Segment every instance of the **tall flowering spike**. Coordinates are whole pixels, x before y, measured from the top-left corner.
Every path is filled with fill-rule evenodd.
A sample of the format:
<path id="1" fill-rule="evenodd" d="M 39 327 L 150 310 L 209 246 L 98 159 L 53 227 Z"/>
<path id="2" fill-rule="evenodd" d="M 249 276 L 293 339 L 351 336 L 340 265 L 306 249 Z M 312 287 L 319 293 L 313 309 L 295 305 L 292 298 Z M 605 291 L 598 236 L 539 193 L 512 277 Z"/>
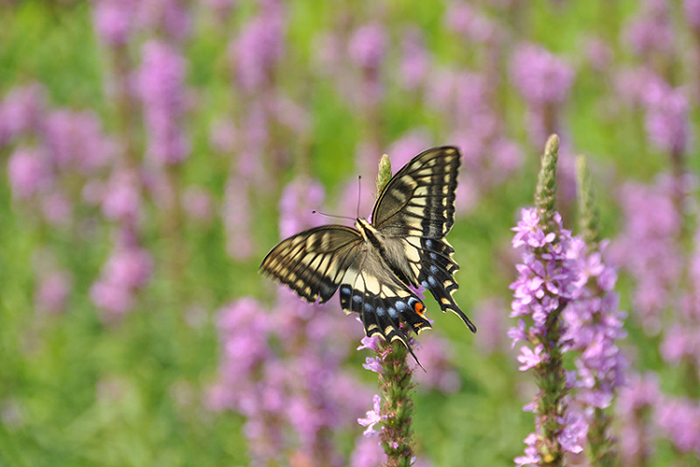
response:
<path id="1" fill-rule="evenodd" d="M 140 96 L 143 102 L 145 126 L 148 132 L 148 154 L 157 165 L 170 165 L 179 163 L 186 158 L 190 150 L 190 143 L 181 126 L 186 110 L 186 95 L 185 82 L 187 61 L 177 50 L 167 43 L 153 40 L 146 43 L 143 48 L 143 57 L 139 77 Z"/>
<path id="2" fill-rule="evenodd" d="M 553 134 L 548 138 L 545 148 L 535 196 L 535 202 L 540 220 L 545 233 L 553 232 L 556 228 L 556 223 L 553 218 L 557 215 L 556 208 L 556 197 L 557 187 L 556 174 L 559 144 L 559 139 L 557 135 Z"/>
<path id="3" fill-rule="evenodd" d="M 393 342 L 382 340 L 375 342 L 366 339 L 360 349 L 371 348 L 376 350 L 376 357 L 367 359 L 367 363 L 363 365 L 366 369 L 378 373 L 380 397 L 381 401 L 375 400 L 374 408 L 365 419 L 357 420 L 362 425 L 368 427 L 365 433 L 370 435 L 379 434 L 382 446 L 387 456 L 386 467 L 409 466 L 414 453 L 411 445 L 412 429 L 411 420 L 413 408 L 410 392 L 414 385 L 411 380 L 412 372 L 407 361 L 408 349 L 397 340 Z M 379 197 L 391 178 L 391 163 L 388 156 L 384 154 L 379 163 L 379 172 L 377 178 L 377 196 Z M 373 427 L 379 423 L 383 424 L 379 431 Z"/>
<path id="4" fill-rule="evenodd" d="M 578 220 L 580 233 L 585 243 L 593 250 L 597 250 L 597 246 L 600 241 L 599 226 L 599 214 L 594 201 L 593 190 L 591 184 L 591 179 L 586 160 L 584 156 L 579 156 L 576 161 L 577 184 L 578 192 Z"/>
<path id="5" fill-rule="evenodd" d="M 523 262 L 517 265 L 518 278 L 510 287 L 514 290 L 511 317 L 527 318 L 529 325 L 522 318 L 517 328 L 512 328 L 509 334 L 515 342 L 526 340 L 532 347 L 522 346 L 518 359 L 521 364 L 520 371 L 533 370 L 539 390 L 533 402 L 527 407 L 536 414 L 536 431 L 524 440 L 528 446 L 524 455 L 515 459 L 516 465 L 562 466 L 565 452 L 578 453 L 583 449 L 581 441 L 586 435 L 586 422 L 568 410 L 569 400 L 567 395 L 573 384 L 568 378 L 562 364 L 562 354 L 565 350 L 563 335 L 565 327 L 559 316 L 571 299 L 577 277 L 572 262 L 567 256 L 572 240 L 570 232 L 563 228 L 560 215 L 554 210 L 556 187 L 555 179 L 558 143 L 558 139 L 554 134 L 548 141 L 542 161 L 542 165 L 535 199 L 537 208 L 523 209 L 522 219 L 514 229 L 513 247 L 523 248 Z"/>

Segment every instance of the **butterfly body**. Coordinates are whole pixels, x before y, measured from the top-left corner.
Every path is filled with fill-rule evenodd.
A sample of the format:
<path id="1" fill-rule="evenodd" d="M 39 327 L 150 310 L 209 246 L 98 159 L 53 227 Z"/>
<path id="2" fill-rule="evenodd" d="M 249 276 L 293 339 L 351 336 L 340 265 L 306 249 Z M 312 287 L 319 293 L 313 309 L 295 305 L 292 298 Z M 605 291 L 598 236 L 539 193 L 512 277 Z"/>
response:
<path id="1" fill-rule="evenodd" d="M 388 183 L 377 201 L 370 222 L 361 217 L 355 220 L 355 229 L 339 225 L 329 225 L 307 230 L 284 240 L 267 255 L 261 266 L 262 273 L 289 286 L 306 301 L 324 303 L 339 289 L 341 306 L 346 313 L 358 312 L 368 336 L 378 334 L 390 341 L 399 340 L 408 347 L 407 339 L 399 326 L 402 321 L 417 333 L 432 326 L 425 316 L 425 306 L 414 290 L 421 286 L 431 292 L 443 311 L 454 311 L 473 332 L 475 327 L 459 308 L 452 295 L 458 287 L 453 275 L 459 268 L 453 257 L 454 250 L 444 238 L 454 224 L 454 202 L 460 159 L 459 151 L 453 147 L 441 147 L 425 151 L 408 162 Z"/>

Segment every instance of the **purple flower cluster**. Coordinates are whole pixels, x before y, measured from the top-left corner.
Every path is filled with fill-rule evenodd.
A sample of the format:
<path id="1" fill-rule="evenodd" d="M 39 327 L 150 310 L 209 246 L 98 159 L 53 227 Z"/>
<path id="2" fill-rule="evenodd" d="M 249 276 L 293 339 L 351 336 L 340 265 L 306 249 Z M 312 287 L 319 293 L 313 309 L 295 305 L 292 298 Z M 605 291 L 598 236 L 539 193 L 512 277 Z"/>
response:
<path id="1" fill-rule="evenodd" d="M 700 401 L 684 398 L 662 397 L 661 400 L 656 402 L 656 424 L 665 436 L 669 438 L 680 452 L 685 453 L 692 452 L 695 456 L 700 457 Z"/>
<path id="2" fill-rule="evenodd" d="M 619 264 L 631 274 L 636 284 L 633 300 L 636 315 L 641 321 L 647 334 L 656 334 L 660 331 L 662 314 L 669 302 L 669 293 L 677 282 L 682 268 L 682 255 L 675 240 L 680 232 L 682 219 L 673 202 L 673 185 L 670 178 L 660 178 L 655 185 L 649 186 L 637 183 L 628 183 L 623 186 L 620 195 L 620 199 L 625 221 L 624 227 L 611 249 L 616 263 Z"/>
<path id="3" fill-rule="evenodd" d="M 90 288 L 90 297 L 94 304 L 108 313 L 104 318 L 108 321 L 119 321 L 125 313 L 133 308 L 136 292 L 147 284 L 151 276 L 153 268 L 153 258 L 147 250 L 139 246 L 132 233 L 126 229 L 118 232 L 115 247 L 111 255 L 103 267 L 100 277 Z"/>
<path id="4" fill-rule="evenodd" d="M 154 40 L 146 43 L 143 47 L 142 63 L 139 72 L 139 86 L 140 96 L 144 106 L 144 118 L 149 140 L 147 153 L 156 166 L 162 166 L 180 163 L 186 158 L 190 150 L 188 139 L 181 128 L 186 109 L 186 93 L 184 87 L 187 62 L 175 48 L 163 42 Z"/>
<path id="5" fill-rule="evenodd" d="M 669 10 L 670 6 L 667 0 L 644 0 L 642 9 L 638 15 L 627 27 L 623 33 L 625 39 L 635 53 L 641 56 L 655 54 L 672 56 L 674 45 L 675 33 Z"/>
<path id="6" fill-rule="evenodd" d="M 566 375 L 566 383 L 563 387 L 558 384 L 548 383 L 548 379 L 562 379 L 564 374 L 547 374 L 552 371 L 562 372 L 556 361 L 561 358 L 560 353 L 565 350 L 558 322 L 558 315 L 574 296 L 578 276 L 575 263 L 569 256 L 572 240 L 571 233 L 563 228 L 561 217 L 558 213 L 554 214 L 552 231 L 545 233 L 536 208 L 522 209 L 521 219 L 513 230 L 516 232 L 512 243 L 514 248 L 522 248 L 523 263 L 516 265 L 518 277 L 510 287 L 514 290 L 511 317 L 519 318 L 518 326 L 510 329 L 508 334 L 513 340 L 513 345 L 520 341 L 529 341 L 534 348 L 522 345 L 518 359 L 521 371 L 535 369 L 541 387 L 533 402 L 525 407 L 536 413 L 536 431 L 525 439 L 527 446 L 525 455 L 514 459 L 518 466 L 542 462 L 541 450 L 563 451 L 576 454 L 582 451 L 587 428 L 585 421 L 574 413 L 566 412 L 567 399 L 566 393 L 575 384 L 570 375 Z M 542 406 L 544 399 L 559 401 L 556 408 Z M 558 447 L 548 446 L 550 435 L 555 436 Z M 553 416 L 558 417 L 554 426 L 549 419 Z M 546 369 L 551 365 L 557 365 L 556 368 Z M 525 324 L 525 316 L 531 324 Z M 544 431 L 554 431 L 548 434 Z"/>
<path id="7" fill-rule="evenodd" d="M 525 100 L 533 107 L 541 107 L 552 104 L 559 105 L 565 101 L 569 93 L 575 75 L 572 68 L 559 58 L 543 48 L 532 44 L 525 43 L 517 46 L 511 61 L 511 75 L 514 86 L 518 89 Z"/>
<path id="8" fill-rule="evenodd" d="M 626 314 L 618 311 L 618 297 L 614 290 L 617 277 L 617 271 L 605 263 L 604 258 L 607 242 L 602 243 L 598 250 L 590 251 L 588 246 L 579 237 L 572 238 L 567 257 L 575 262 L 574 268 L 579 272 L 571 302 L 563 312 L 562 317 L 568 325 L 563 337 L 570 349 L 580 353 L 575 361 L 577 370 L 577 388 L 576 399 L 586 407 L 604 409 L 610 406 L 617 389 L 623 384 L 626 361 L 615 341 L 627 337 L 622 325 Z"/>
<path id="9" fill-rule="evenodd" d="M 135 0 L 97 0 L 93 11 L 95 31 L 102 42 L 110 46 L 115 47 L 126 45 L 135 26 L 134 17 L 134 13 L 139 2 Z"/>
<path id="10" fill-rule="evenodd" d="M 573 69 L 562 60 L 543 48 L 529 43 L 518 45 L 511 59 L 510 68 L 511 80 L 529 106 L 530 138 L 534 145 L 540 145 L 550 133 L 558 132 L 560 108 L 565 101 L 572 86 L 575 74 Z"/>
<path id="11" fill-rule="evenodd" d="M 620 452 L 624 465 L 637 466 L 647 465 L 653 450 L 652 439 L 652 434 L 649 427 L 649 419 L 653 414 L 653 408 L 660 395 L 657 377 L 649 373 L 642 376 L 630 375 L 627 384 L 621 388 L 617 403 L 617 414 L 621 424 L 620 437 Z"/>
<path id="12" fill-rule="evenodd" d="M 662 342 L 659 349 L 664 360 L 670 363 L 679 364 L 685 361 L 693 363 L 698 375 L 700 375 L 700 334 L 698 330 L 700 324 L 700 228 L 696 234 L 694 243 L 695 250 L 686 265 L 687 271 L 686 281 L 688 285 L 686 289 L 674 292 L 675 316 L 676 320 L 665 330 Z"/>
<path id="13" fill-rule="evenodd" d="M 240 84 L 244 90 L 252 91 L 271 85 L 273 69 L 284 56 L 284 44 L 285 22 L 281 3 L 276 1 L 264 2 L 263 10 L 259 15 L 247 22 L 236 40 L 231 43 L 230 50 L 231 61 L 236 64 L 237 77 Z"/>
<path id="14" fill-rule="evenodd" d="M 536 335 L 544 335 L 548 316 L 571 299 L 575 288 L 575 282 L 578 278 L 573 261 L 566 256 L 572 239 L 570 231 L 563 229 L 560 215 L 556 214 L 554 219 L 560 231 L 559 236 L 554 232 L 544 233 L 536 208 L 524 208 L 521 219 L 513 230 L 516 232 L 512 242 L 514 248 L 523 247 L 523 263 L 516 266 L 519 274 L 517 279 L 510 287 L 514 292 L 511 317 L 529 316 L 534 320 L 530 332 Z M 511 330 L 515 343 L 523 339 L 521 334 Z"/>
<path id="15" fill-rule="evenodd" d="M 661 150 L 671 154 L 684 154 L 687 147 L 690 133 L 689 124 L 689 104 L 683 89 L 675 89 L 661 80 L 654 80 L 646 88 L 644 103 L 646 109 L 645 128 L 651 142 Z"/>
<path id="16" fill-rule="evenodd" d="M 488 43 L 493 42 L 501 38 L 504 35 L 499 26 L 488 18 L 477 11 L 469 4 L 463 1 L 454 1 L 449 4 L 445 17 L 445 21 L 449 29 L 453 30 L 463 36 L 468 40 L 475 43 Z"/>

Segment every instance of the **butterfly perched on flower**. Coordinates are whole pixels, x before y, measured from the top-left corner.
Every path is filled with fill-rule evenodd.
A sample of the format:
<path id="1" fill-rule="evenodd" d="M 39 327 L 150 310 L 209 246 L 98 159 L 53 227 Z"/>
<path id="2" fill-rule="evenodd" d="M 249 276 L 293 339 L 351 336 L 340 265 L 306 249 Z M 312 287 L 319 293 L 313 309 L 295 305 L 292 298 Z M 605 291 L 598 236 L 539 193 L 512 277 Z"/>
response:
<path id="1" fill-rule="evenodd" d="M 447 146 L 426 150 L 409 161 L 387 184 L 375 204 L 370 222 L 360 216 L 355 222 L 356 229 L 339 225 L 327 225 L 307 230 L 286 239 L 273 248 L 261 264 L 261 273 L 291 287 L 300 296 L 311 303 L 328 301 L 339 288 L 342 310 L 359 313 L 367 336 L 379 335 L 390 341 L 399 340 L 411 351 L 406 337 L 400 328 L 401 321 L 417 333 L 432 326 L 425 316 L 425 305 L 414 290 L 422 286 L 431 293 L 444 312 L 449 310 L 457 314 L 474 333 L 477 329 L 455 302 L 453 295 L 458 287 L 453 275 L 459 268 L 453 257 L 454 249 L 444 238 L 454 224 L 454 203 L 461 158 L 458 148 Z"/>

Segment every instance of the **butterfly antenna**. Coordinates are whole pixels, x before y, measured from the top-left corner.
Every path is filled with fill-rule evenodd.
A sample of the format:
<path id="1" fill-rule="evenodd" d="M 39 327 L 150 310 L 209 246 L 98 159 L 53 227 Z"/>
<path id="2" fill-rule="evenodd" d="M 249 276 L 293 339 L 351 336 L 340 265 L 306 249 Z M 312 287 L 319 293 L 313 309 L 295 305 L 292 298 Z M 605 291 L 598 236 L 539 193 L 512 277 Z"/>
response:
<path id="1" fill-rule="evenodd" d="M 356 213 L 356 217 L 359 218 L 360 216 L 359 209 L 360 209 L 361 189 L 361 175 L 358 175 L 358 185 Z"/>
<path id="2" fill-rule="evenodd" d="M 324 217 L 331 218 L 341 219 L 353 221 L 355 220 L 354 218 L 347 216 L 334 215 L 328 214 L 316 210 L 312 210 L 312 214 L 318 214 Z"/>

